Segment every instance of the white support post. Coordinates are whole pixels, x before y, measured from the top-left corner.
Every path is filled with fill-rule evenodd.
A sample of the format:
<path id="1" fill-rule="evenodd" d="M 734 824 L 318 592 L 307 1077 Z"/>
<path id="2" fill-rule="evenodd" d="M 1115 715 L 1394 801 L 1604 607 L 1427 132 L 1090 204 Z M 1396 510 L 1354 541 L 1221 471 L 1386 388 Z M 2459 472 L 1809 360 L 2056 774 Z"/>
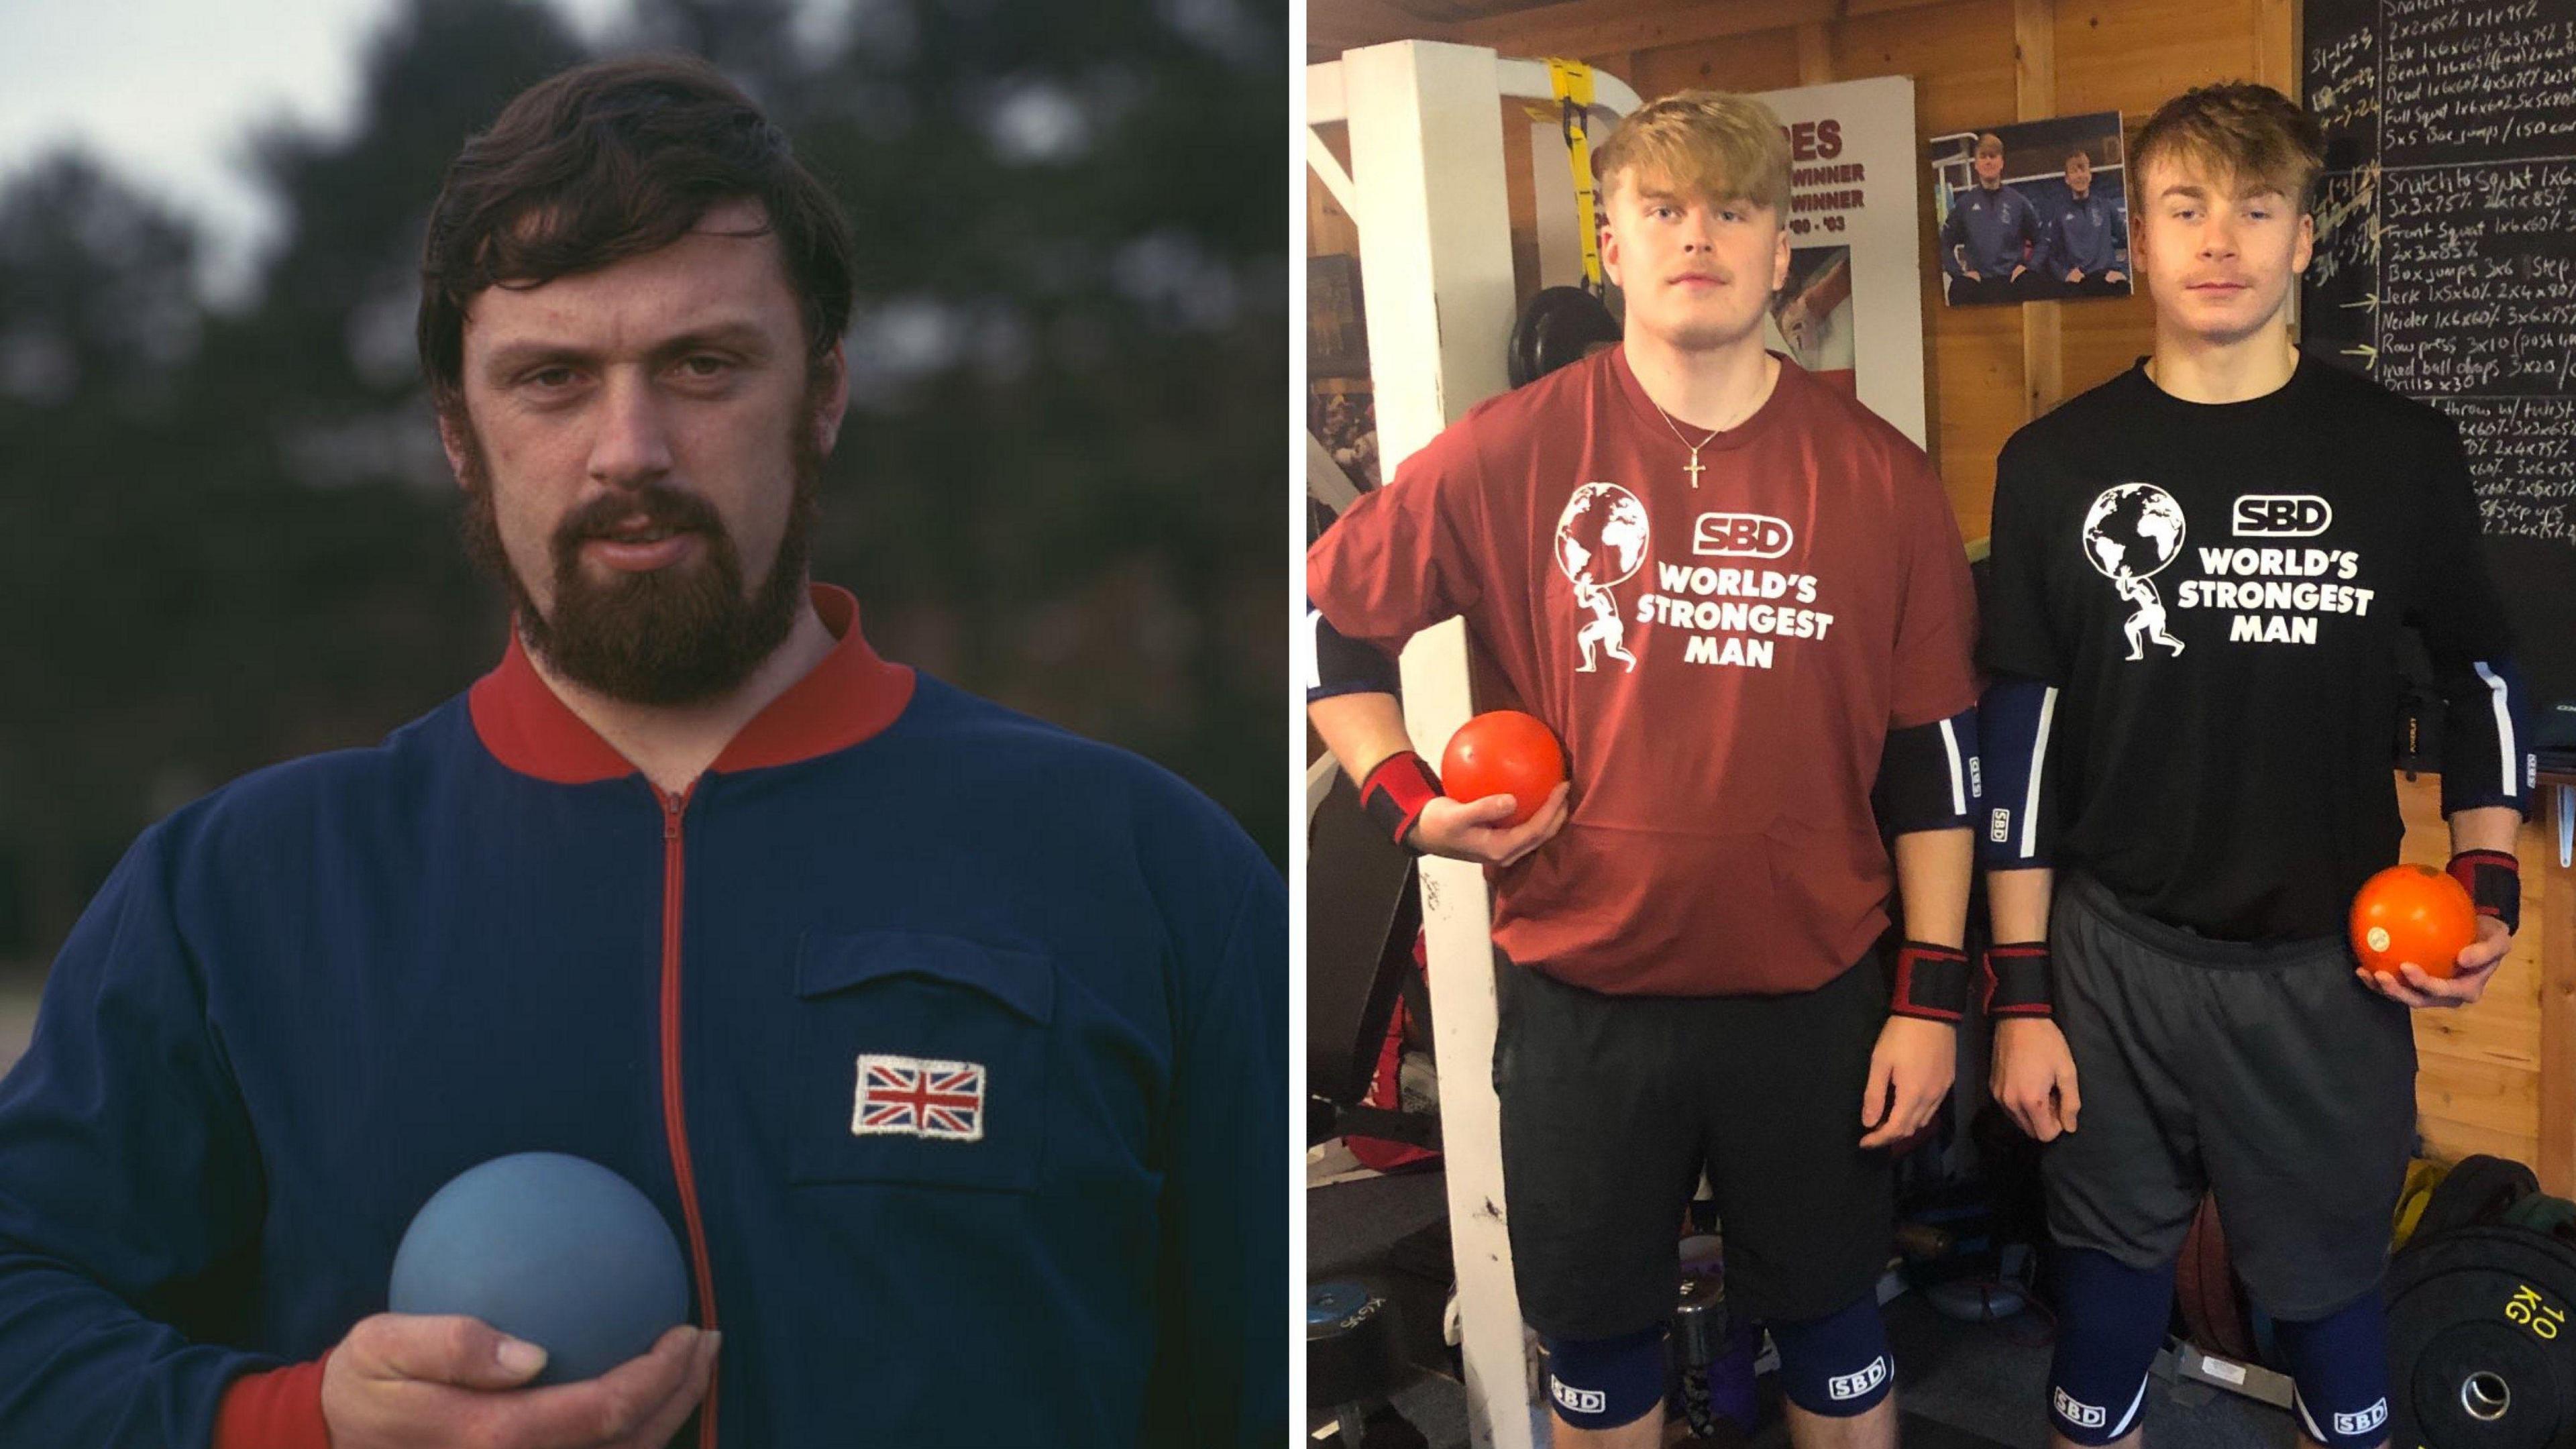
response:
<path id="1" fill-rule="evenodd" d="M 1496 55 L 1488 49 L 1427 42 L 1401 42 L 1346 52 L 1338 67 L 1356 196 L 1376 413 L 1385 476 L 1479 400 L 1502 391 L 1515 302 Z M 1442 1135 L 1471 1434 L 1478 1449 L 1534 1449 L 1524 1342 L 1506 1230 L 1497 1100 L 1490 1084 L 1496 1015 L 1487 882 L 1472 864 L 1425 858 L 1421 873 L 1441 1094 Z M 1417 636 L 1401 656 L 1407 727 L 1419 751 L 1432 759 L 1471 712 L 1463 621 L 1453 620 Z"/>

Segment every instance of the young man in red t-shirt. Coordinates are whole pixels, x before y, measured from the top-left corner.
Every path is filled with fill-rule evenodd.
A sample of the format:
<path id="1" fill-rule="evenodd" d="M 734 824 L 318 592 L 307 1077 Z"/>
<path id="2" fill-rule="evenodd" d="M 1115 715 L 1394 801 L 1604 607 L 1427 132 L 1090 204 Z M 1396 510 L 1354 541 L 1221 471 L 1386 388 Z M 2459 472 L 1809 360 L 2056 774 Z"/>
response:
<path id="1" fill-rule="evenodd" d="M 1627 119 L 1600 152 L 1604 264 L 1627 298 L 1623 344 L 1474 409 L 1358 502 L 1309 552 L 1311 720 L 1396 840 L 1494 867 L 1499 1020 L 1496 1060 L 1510 1234 L 1523 1315 L 1546 1340 L 1559 1446 L 1660 1444 L 1664 1329 L 1676 1289 L 1675 1228 L 1704 1169 L 1720 1205 L 1733 1313 L 1771 1328 L 1801 1449 L 1895 1443 L 1890 1364 L 1873 1294 L 1893 1228 L 1888 1147 L 1927 1123 L 1950 1084 L 1968 963 L 1961 953 L 1974 796 L 1973 594 L 1947 499 L 1920 449 L 1855 402 L 1762 348 L 1763 312 L 1787 273 L 1788 146 L 1775 115 L 1749 98 L 1694 92 L 1661 99 Z M 1460 614 L 1519 705 L 1544 719 L 1566 745 L 1573 777 L 1526 824 L 1504 828 L 1511 801 L 1450 802 L 1409 746 L 1391 657 L 1419 629 Z M 1893 1003 L 1875 951 L 1900 881 L 1907 928 Z"/>

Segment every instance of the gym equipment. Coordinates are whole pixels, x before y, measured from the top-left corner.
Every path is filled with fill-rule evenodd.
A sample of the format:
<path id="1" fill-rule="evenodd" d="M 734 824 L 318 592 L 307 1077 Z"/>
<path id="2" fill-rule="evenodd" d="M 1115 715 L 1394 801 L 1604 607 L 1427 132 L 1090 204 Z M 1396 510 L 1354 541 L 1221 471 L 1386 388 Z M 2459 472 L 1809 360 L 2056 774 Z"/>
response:
<path id="1" fill-rule="evenodd" d="M 1308 1285 L 1306 1344 L 1309 1412 L 1331 1416 L 1332 1432 L 1311 1441 L 1337 1449 L 1421 1449 L 1428 1441 L 1387 1404 L 1403 1370 L 1393 1334 L 1391 1302 L 1357 1280 L 1335 1279 Z"/>
<path id="2" fill-rule="evenodd" d="M 1583 359 L 1597 347 L 1619 343 L 1623 329 L 1600 297 L 1582 287 L 1556 286 L 1540 290 L 1517 319 L 1512 330 L 1507 357 L 1507 375 L 1513 387 L 1523 386 L 1557 369 Z"/>
<path id="3" fill-rule="evenodd" d="M 2527 1165 L 2511 1160 L 2478 1153 L 2462 1160 L 2432 1189 L 2414 1231 L 2414 1240 L 2425 1240 L 2447 1231 L 2498 1221 L 2517 1201 L 2538 1191 L 2537 1177 Z"/>
<path id="4" fill-rule="evenodd" d="M 1755 1370 L 1757 1334 L 1738 1330 L 1730 1323 L 1721 1276 L 1711 1272 L 1692 1272 L 1682 1277 L 1670 1333 L 1682 1416 L 1695 1436 L 1707 1441 L 1738 1442 L 1757 1427 L 1759 1408 Z"/>
<path id="5" fill-rule="evenodd" d="M 1580 62 L 1550 58 L 1547 64 L 1558 124 L 1566 146 L 1580 238 L 1583 284 L 1543 288 L 1516 319 L 1506 358 L 1507 379 L 1514 389 L 1587 356 L 1598 347 L 1619 343 L 1623 331 L 1604 300 L 1606 284 L 1599 256 L 1599 198 L 1589 159 L 1588 116 L 1594 93 L 1592 68 Z M 1532 106 L 1533 119 L 1545 120 L 1551 117 Z"/>
<path id="6" fill-rule="evenodd" d="M 2576 1245 L 2576 1202 L 2534 1191 L 2515 1201 L 2496 1221 Z"/>
<path id="7" fill-rule="evenodd" d="M 1348 775 L 1338 771 L 1310 820 L 1308 864 L 1307 1070 L 1310 1098 L 1331 1103 L 1309 1135 L 1315 1141 L 1345 1132 L 1344 1114 L 1359 1110 L 1368 1094 L 1391 1016 L 1414 969 L 1410 949 L 1421 924 L 1413 858 L 1367 819 Z M 1392 1123 L 1372 1122 L 1364 1131 L 1408 1141 Z M 1436 1122 L 1424 1122 L 1425 1145 L 1437 1144 Z"/>
<path id="8" fill-rule="evenodd" d="M 552 1385 L 590 1379 L 649 1350 L 665 1331 L 687 1320 L 689 1280 L 675 1235 L 654 1204 L 616 1172 L 585 1159 L 560 1153 L 531 1152 L 498 1157 L 459 1174 L 422 1205 L 400 1242 L 390 1276 L 389 1309 L 400 1314 L 464 1314 L 547 1350 L 549 1360 L 533 1382 Z"/>
<path id="9" fill-rule="evenodd" d="M 2568 1321 L 2576 1306 L 2576 1247 L 2517 1227 L 2489 1224 L 2424 1235 L 2392 1262 L 2389 1284 L 2389 1343 L 2391 1354 L 2391 1444 L 2426 1449 L 2576 1449 L 2576 1331 Z"/>
<path id="10" fill-rule="evenodd" d="M 2434 1159 L 2418 1158 L 2411 1161 L 2398 1198 L 2398 1204 L 2393 1218 L 2392 1251 L 2405 1247 L 2415 1234 L 2432 1192 L 2448 1175 L 2452 1165 Z"/>
<path id="11" fill-rule="evenodd" d="M 1504 793 L 1514 797 L 1515 810 L 1502 824 L 1515 827 L 1533 817 L 1567 775 L 1563 749 L 1545 723 L 1520 711 L 1502 710 L 1479 714 L 1462 725 L 1445 746 L 1440 771 L 1444 792 L 1454 801 L 1469 802 Z"/>
<path id="12" fill-rule="evenodd" d="M 2356 954 L 2367 969 L 2384 975 L 2399 975 L 2401 965 L 2412 963 L 2432 977 L 2447 978 L 2455 973 L 2457 954 L 2476 940 L 2476 910 L 2465 888 L 2447 873 L 2425 865 L 2408 863 L 2392 866 L 2373 875 L 2356 894 L 2350 917 L 2350 940 Z"/>

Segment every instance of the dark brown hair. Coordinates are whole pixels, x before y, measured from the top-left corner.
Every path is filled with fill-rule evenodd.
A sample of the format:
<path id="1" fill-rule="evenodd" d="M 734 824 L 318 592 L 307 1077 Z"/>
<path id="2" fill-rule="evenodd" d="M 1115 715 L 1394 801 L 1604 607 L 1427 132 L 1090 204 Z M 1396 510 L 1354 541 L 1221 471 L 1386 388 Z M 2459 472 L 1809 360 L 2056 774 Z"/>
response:
<path id="1" fill-rule="evenodd" d="M 713 67 L 695 57 L 659 55 L 611 59 L 571 68 L 533 86 L 508 103 L 487 131 L 471 137 L 450 167 L 429 219 L 416 335 L 425 373 L 442 408 L 455 402 L 461 390 L 463 322 L 471 299 L 489 286 L 528 287 L 658 250 L 685 235 L 712 205 L 736 199 L 758 202 L 799 299 L 810 356 L 820 358 L 847 326 L 852 300 L 853 244 L 847 220 L 821 184 L 794 158 L 785 135 Z"/>
<path id="2" fill-rule="evenodd" d="M 2323 162 L 2323 138 L 2315 120 L 2278 91 L 2264 85 L 2238 81 L 2195 88 L 2164 103 L 2136 134 L 2128 149 L 2129 172 L 2142 192 L 2148 163 L 2157 158 L 2200 165 L 2211 173 L 2211 179 L 2241 195 L 2273 189 L 2288 199 L 2295 212 L 2304 211 Z"/>

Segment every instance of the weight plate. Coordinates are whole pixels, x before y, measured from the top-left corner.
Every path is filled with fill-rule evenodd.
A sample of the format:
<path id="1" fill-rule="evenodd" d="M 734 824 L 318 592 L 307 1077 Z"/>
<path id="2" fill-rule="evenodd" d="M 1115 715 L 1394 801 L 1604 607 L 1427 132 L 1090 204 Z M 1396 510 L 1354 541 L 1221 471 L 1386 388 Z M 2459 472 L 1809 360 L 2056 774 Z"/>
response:
<path id="1" fill-rule="evenodd" d="M 2393 1422 L 2391 1444 L 2435 1449 L 2576 1449 L 2576 1279 L 2576 1249 L 2518 1228 L 2477 1224 L 2423 1239 L 2393 1260 L 2388 1288 Z"/>
<path id="2" fill-rule="evenodd" d="M 2479 1153 L 2463 1159 L 2434 1189 L 2417 1224 L 2416 1238 L 2496 1219 L 2517 1200 L 2537 1190 L 2537 1180 L 2531 1169 L 2520 1162 Z"/>
<path id="3" fill-rule="evenodd" d="M 1622 332 L 1603 301 L 1581 287 L 1542 288 L 1516 321 L 1507 352 L 1507 378 L 1513 388 L 1525 385 L 1554 370 L 1583 359 L 1594 344 L 1619 342 Z"/>
<path id="4" fill-rule="evenodd" d="M 2255 1349 L 2249 1319 L 2237 1289 L 2214 1197 L 2205 1196 L 2187 1234 L 2177 1265 L 2176 1295 L 2190 1339 L 2205 1351 L 2242 1362 L 2255 1362 Z"/>
<path id="5" fill-rule="evenodd" d="M 1394 1386 L 1398 1365 L 1388 1302 L 1354 1281 L 1339 1280 L 1309 1285 L 1306 1347 L 1309 1407 L 1327 1409 L 1384 1399 Z"/>

